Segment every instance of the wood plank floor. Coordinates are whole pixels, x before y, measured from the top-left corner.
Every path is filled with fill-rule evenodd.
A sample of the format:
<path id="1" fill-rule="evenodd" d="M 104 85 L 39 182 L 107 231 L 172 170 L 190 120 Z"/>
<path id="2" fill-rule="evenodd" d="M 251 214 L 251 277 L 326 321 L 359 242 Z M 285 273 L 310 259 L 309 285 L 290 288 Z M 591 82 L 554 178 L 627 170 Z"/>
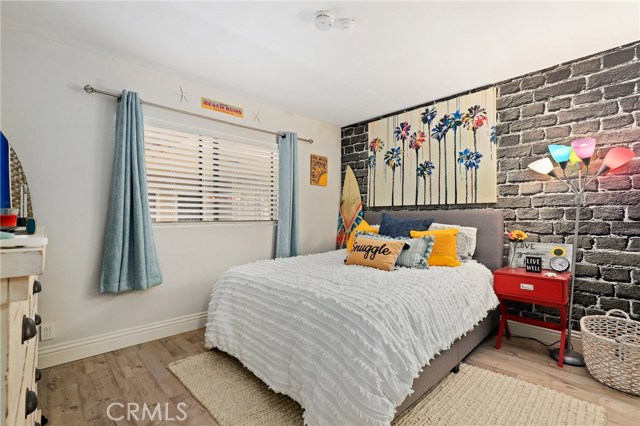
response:
<path id="1" fill-rule="evenodd" d="M 48 417 L 50 426 L 115 426 L 133 425 L 154 426 L 159 425 L 218 426 L 210 415 L 166 367 L 171 362 L 203 352 L 203 330 L 197 330 L 46 369 L 39 384 L 39 396 L 43 414 Z M 605 407 L 610 426 L 640 426 L 640 399 L 611 389 L 592 379 L 585 369 L 567 366 L 560 370 L 541 345 L 533 341 L 516 338 L 504 342 L 500 351 L 494 349 L 495 337 L 490 336 L 466 359 L 467 363 L 541 385 Z M 145 402 L 152 408 L 158 403 L 162 404 L 163 421 L 138 421 L 134 418 L 125 418 L 119 421 L 110 420 L 107 415 L 107 407 L 113 403 L 136 403 L 141 405 Z M 179 421 L 182 414 L 178 409 L 179 402 L 186 403 L 187 420 Z M 113 405 L 111 411 L 117 418 L 126 412 L 118 405 Z M 169 416 L 164 415 L 166 402 Z"/>

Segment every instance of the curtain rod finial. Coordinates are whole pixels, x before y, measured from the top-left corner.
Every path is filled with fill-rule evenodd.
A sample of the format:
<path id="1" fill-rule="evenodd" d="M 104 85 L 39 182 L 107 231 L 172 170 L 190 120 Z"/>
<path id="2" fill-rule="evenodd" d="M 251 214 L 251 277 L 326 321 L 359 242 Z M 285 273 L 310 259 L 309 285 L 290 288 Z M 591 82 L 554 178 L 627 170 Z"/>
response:
<path id="1" fill-rule="evenodd" d="M 93 93 L 94 93 L 95 89 L 90 85 L 85 85 L 84 88 L 85 92 L 90 94 Z"/>
<path id="2" fill-rule="evenodd" d="M 313 144 L 314 143 L 313 139 L 309 139 L 309 144 Z"/>

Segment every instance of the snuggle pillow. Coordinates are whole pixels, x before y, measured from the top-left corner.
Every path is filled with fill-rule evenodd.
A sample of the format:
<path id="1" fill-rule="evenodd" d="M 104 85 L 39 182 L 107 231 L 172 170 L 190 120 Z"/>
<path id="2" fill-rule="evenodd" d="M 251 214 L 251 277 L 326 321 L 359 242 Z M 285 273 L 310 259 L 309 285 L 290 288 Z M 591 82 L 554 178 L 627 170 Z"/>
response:
<path id="1" fill-rule="evenodd" d="M 371 267 L 386 271 L 391 271 L 394 267 L 398 257 L 402 251 L 405 245 L 405 241 L 393 240 L 383 240 L 371 238 L 359 234 L 354 237 L 354 244 L 345 261 L 346 265 L 357 265 Z"/>
<path id="2" fill-rule="evenodd" d="M 396 239 L 403 241 L 407 244 L 400 254 L 396 262 L 396 265 L 406 267 L 420 269 L 428 269 L 429 266 L 426 259 L 429 257 L 435 242 L 435 237 L 431 236 L 422 236 L 424 237 L 414 239 L 401 237 L 402 238 Z M 388 240 L 392 241 L 396 240 L 390 237 L 371 233 L 365 234 L 358 232 L 358 235 L 364 235 L 369 238 Z"/>
<path id="3" fill-rule="evenodd" d="M 379 230 L 379 234 L 389 236 L 394 238 L 401 237 L 411 237 L 410 232 L 413 230 L 424 231 L 428 230 L 434 219 L 401 219 L 386 213 L 382 213 L 382 218 Z"/>

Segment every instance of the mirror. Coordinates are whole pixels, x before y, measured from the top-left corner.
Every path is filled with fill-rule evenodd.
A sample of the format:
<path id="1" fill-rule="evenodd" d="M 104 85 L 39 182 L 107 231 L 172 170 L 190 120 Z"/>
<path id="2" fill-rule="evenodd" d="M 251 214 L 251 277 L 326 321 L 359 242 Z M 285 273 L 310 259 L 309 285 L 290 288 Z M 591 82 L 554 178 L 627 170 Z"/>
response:
<path id="1" fill-rule="evenodd" d="M 19 208 L 21 200 L 21 188 L 24 183 L 24 197 L 26 205 L 26 217 L 34 217 L 32 207 L 30 192 L 26 175 L 25 174 L 20 161 L 15 151 L 11 145 L 9 145 L 10 157 L 9 161 L 10 165 L 11 193 L 11 203 L 14 208 Z"/>
<path id="2" fill-rule="evenodd" d="M 19 210 L 18 216 L 27 218 L 33 216 L 33 212 L 29 187 L 27 179 L 17 154 L 2 132 L 0 132 L 0 167 L 0 185 L 2 194 L 1 198 L 2 208 L 11 208 Z"/>

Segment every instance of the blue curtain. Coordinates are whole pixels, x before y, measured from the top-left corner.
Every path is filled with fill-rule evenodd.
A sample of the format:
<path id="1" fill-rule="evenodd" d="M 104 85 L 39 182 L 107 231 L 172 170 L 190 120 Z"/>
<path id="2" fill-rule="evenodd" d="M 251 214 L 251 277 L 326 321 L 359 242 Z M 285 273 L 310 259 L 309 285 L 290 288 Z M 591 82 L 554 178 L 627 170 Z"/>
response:
<path id="1" fill-rule="evenodd" d="M 297 134 L 292 132 L 285 132 L 284 136 L 278 136 L 279 156 L 279 204 L 276 249 L 276 257 L 289 257 L 298 255 L 298 228 L 299 224 L 298 211 L 297 153 Z"/>
<path id="2" fill-rule="evenodd" d="M 142 110 L 137 93 L 124 90 L 119 100 L 116 118 L 116 146 L 111 190 L 105 235 L 100 288 L 101 293 L 117 293 L 135 290 L 142 290 L 161 283 L 162 277 L 156 253 L 149 212 L 145 166 Z"/>

